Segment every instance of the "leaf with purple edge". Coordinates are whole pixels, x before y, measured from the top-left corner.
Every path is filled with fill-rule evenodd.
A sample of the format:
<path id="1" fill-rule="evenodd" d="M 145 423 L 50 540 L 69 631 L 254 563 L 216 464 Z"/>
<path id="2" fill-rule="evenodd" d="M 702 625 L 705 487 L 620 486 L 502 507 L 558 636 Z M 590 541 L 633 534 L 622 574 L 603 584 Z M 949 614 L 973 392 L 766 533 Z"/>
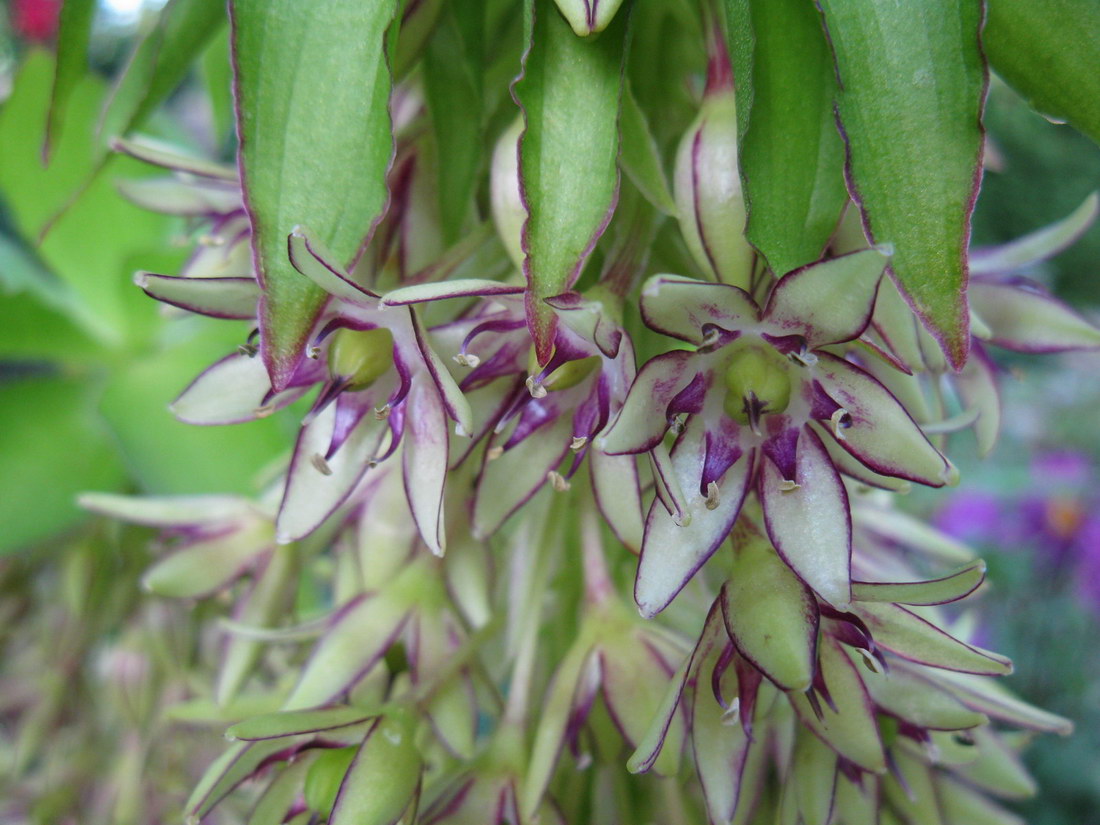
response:
<path id="1" fill-rule="evenodd" d="M 196 542 L 173 552 L 146 571 L 142 578 L 142 586 L 150 592 L 163 597 L 182 598 L 196 598 L 210 595 L 226 586 L 245 572 L 249 565 L 255 562 L 265 547 L 239 530 Z"/>
<path id="2" fill-rule="evenodd" d="M 417 808 L 423 765 L 415 740 L 412 720 L 403 712 L 381 717 L 371 728 L 359 749 L 340 785 L 329 821 L 332 825 L 395 825 L 407 810 Z"/>
<path id="3" fill-rule="evenodd" d="M 979 560 L 940 578 L 926 581 L 885 583 L 856 581 L 852 582 L 853 600 L 863 602 L 890 602 L 911 605 L 939 605 L 959 600 L 970 594 L 979 587 L 985 578 L 986 564 Z"/>
<path id="4" fill-rule="evenodd" d="M 761 537 L 737 542 L 730 578 L 723 587 L 720 596 L 724 621 L 730 638 L 742 654 L 778 686 L 786 690 L 805 690 L 810 687 L 816 667 L 819 613 L 816 600 L 808 588 Z"/>
<path id="5" fill-rule="evenodd" d="M 880 710 L 919 728 L 948 731 L 967 730 L 988 723 L 988 718 L 985 714 L 969 709 L 950 693 L 904 668 L 896 666 L 891 661 L 891 668 L 879 671 L 863 670 L 862 679 L 876 705 Z"/>
<path id="6" fill-rule="evenodd" d="M 260 293 L 259 287 L 254 279 L 237 277 L 217 278 L 192 278 L 165 276 L 142 271 L 135 274 L 135 283 L 150 297 L 167 304 L 198 314 L 227 319 L 249 320 L 256 317 Z"/>
<path id="7" fill-rule="evenodd" d="M 474 431 L 473 413 L 470 404 L 447 367 L 442 361 L 431 345 L 415 308 L 409 307 L 407 310 L 418 349 L 436 390 L 445 412 L 455 423 L 455 434 L 464 437 L 470 437 Z M 442 430 L 447 430 L 445 421 Z"/>
<path id="8" fill-rule="evenodd" d="M 617 538 L 633 553 L 640 552 L 644 530 L 644 514 L 637 460 L 633 455 L 614 456 L 596 449 L 588 451 L 588 459 L 594 497 L 602 515 Z"/>
<path id="9" fill-rule="evenodd" d="M 839 79 L 837 111 L 847 148 L 848 186 L 862 212 L 865 229 L 874 242 L 894 245 L 891 268 L 922 320 L 932 332 L 956 369 L 966 361 L 969 339 L 965 292 L 970 221 L 981 175 L 983 135 L 981 119 L 988 77 L 978 41 L 983 12 L 979 3 L 958 4 L 955 0 L 930 0 L 915 6 L 866 0 L 819 0 Z"/>
<path id="10" fill-rule="evenodd" d="M 571 288 L 609 221 L 618 197 L 619 113 L 627 34 L 627 14 L 618 15 L 598 38 L 583 39 L 576 37 L 550 0 L 529 0 L 530 43 L 523 58 L 523 72 L 512 91 L 523 112 L 525 126 L 520 142 L 521 193 L 529 214 L 523 228 L 524 270 L 528 283 L 528 318 L 540 365 L 551 358 L 556 315 L 542 300 Z"/>
<path id="11" fill-rule="evenodd" d="M 873 248 L 821 261 L 791 272 L 781 278 L 773 290 L 763 313 L 763 321 L 771 327 L 770 332 L 777 336 L 796 334 L 804 337 L 809 347 L 814 348 L 852 340 L 862 334 L 870 321 L 880 281 L 889 259 L 889 252 Z"/>
<path id="12" fill-rule="evenodd" d="M 968 707 L 1013 726 L 1032 730 L 1069 735 L 1073 730 L 1073 723 L 1069 720 L 1031 705 L 1018 698 L 994 680 L 971 674 L 944 670 L 922 671 L 923 676 L 947 689 Z"/>
<path id="13" fill-rule="evenodd" d="M 235 742 L 210 764 L 194 788 L 184 808 L 188 818 L 198 823 L 229 793 L 253 774 L 263 762 L 294 743 L 281 740 L 269 740 L 260 742 Z"/>
<path id="14" fill-rule="evenodd" d="M 247 205 L 252 219 L 254 252 L 265 294 L 261 318 L 264 359 L 276 390 L 284 389 L 304 353 L 304 343 L 324 300 L 324 293 L 295 273 L 287 257 L 287 237 L 298 223 L 316 227 L 340 264 L 351 266 L 387 203 L 386 175 L 394 153 L 389 104 L 391 85 L 388 54 L 396 5 L 395 0 L 367 3 L 345 0 L 322 4 L 304 4 L 291 0 L 235 0 L 230 4 L 241 171 Z"/>
<path id="15" fill-rule="evenodd" d="M 111 149 L 141 161 L 173 172 L 218 180 L 235 184 L 239 181 L 237 170 L 233 167 L 188 154 L 174 145 L 151 137 L 144 136 L 132 139 L 116 138 L 111 143 Z"/>
<path id="16" fill-rule="evenodd" d="M 984 675 L 1006 675 L 1012 672 L 1012 664 L 1007 658 L 968 644 L 951 636 L 927 620 L 898 605 L 866 602 L 861 602 L 853 606 L 853 610 L 867 625 L 877 645 L 902 658 L 935 668 Z"/>
<path id="17" fill-rule="evenodd" d="M 759 480 L 759 493 L 769 537 L 780 555 L 801 579 L 828 603 L 839 609 L 846 609 L 851 599 L 850 581 L 851 521 L 847 496 L 842 482 L 819 437 L 806 427 L 798 437 L 795 479 L 784 479 L 771 458 L 764 458 Z"/>

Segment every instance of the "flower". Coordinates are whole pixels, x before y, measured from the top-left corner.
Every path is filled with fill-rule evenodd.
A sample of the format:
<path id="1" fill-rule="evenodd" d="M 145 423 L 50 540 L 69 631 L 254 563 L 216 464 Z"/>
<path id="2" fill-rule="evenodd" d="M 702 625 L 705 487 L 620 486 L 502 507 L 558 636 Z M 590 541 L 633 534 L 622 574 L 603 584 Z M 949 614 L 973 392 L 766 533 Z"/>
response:
<path id="1" fill-rule="evenodd" d="M 638 373 L 617 419 L 601 440 L 600 447 L 610 454 L 650 453 L 657 482 L 657 498 L 649 510 L 635 590 L 642 614 L 651 616 L 663 609 L 728 535 L 750 490 L 760 499 L 769 537 L 789 565 L 820 597 L 840 610 L 848 606 L 851 531 L 847 495 L 839 472 L 870 480 L 888 476 L 938 487 L 953 480 L 957 471 L 931 444 L 901 404 L 878 380 L 852 361 L 835 355 L 837 346 L 857 339 L 868 325 L 887 255 L 876 248 L 809 265 L 778 280 L 762 308 L 750 295 L 737 287 L 666 275 L 651 277 L 642 290 L 641 309 L 648 327 L 693 345 L 695 350 L 675 350 L 650 360 Z M 664 436 L 671 429 L 678 433 L 670 455 L 665 449 Z"/>

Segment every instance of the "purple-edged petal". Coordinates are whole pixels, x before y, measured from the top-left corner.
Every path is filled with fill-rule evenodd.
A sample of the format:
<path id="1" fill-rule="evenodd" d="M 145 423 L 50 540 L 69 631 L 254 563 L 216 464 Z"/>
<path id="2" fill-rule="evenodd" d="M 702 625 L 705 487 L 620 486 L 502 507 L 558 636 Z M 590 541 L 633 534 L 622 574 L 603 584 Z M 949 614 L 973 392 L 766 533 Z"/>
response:
<path id="1" fill-rule="evenodd" d="M 238 531 L 195 542 L 170 554 L 153 565 L 142 577 L 142 586 L 151 593 L 169 598 L 201 598 L 219 591 L 235 580 L 256 563 L 263 548 Z"/>
<path id="2" fill-rule="evenodd" d="M 523 294 L 526 286 L 509 284 L 492 280 L 471 278 L 410 285 L 396 289 L 383 295 L 380 300 L 381 307 L 404 306 L 425 302 L 456 298 L 486 297 Z"/>
<path id="3" fill-rule="evenodd" d="M 686 512 L 678 525 L 660 501 L 653 501 L 648 515 L 633 595 L 642 615 L 649 618 L 663 610 L 726 539 L 740 511 L 752 474 L 752 456 L 745 456 L 730 468 L 716 486 L 716 497 L 700 495 L 699 488 L 705 454 L 703 427 L 693 419 L 671 454 L 675 478 L 686 499 Z"/>
<path id="4" fill-rule="evenodd" d="M 969 295 L 973 310 L 989 328 L 991 334 L 990 343 L 1015 351 L 1033 353 L 1048 353 L 1100 348 L 1100 329 L 1081 316 L 1064 303 L 1037 288 L 1011 283 L 997 283 L 975 280 L 970 284 Z"/>
<path id="5" fill-rule="evenodd" d="M 754 300 L 740 288 L 724 284 L 711 283 L 676 275 L 657 275 L 650 278 L 643 287 L 641 297 L 641 309 L 644 321 L 651 328 L 666 335 L 698 345 L 704 343 L 709 330 L 716 327 L 731 333 L 757 327 L 760 311 Z"/>
<path id="6" fill-rule="evenodd" d="M 132 523 L 162 528 L 186 528 L 222 524 L 253 516 L 255 512 L 255 505 L 242 497 L 223 495 L 163 496 L 131 496 L 108 493 L 89 492 L 80 494 L 78 501 L 79 506 L 90 511 Z"/>
<path id="7" fill-rule="evenodd" d="M 967 730 L 988 722 L 988 717 L 966 707 L 948 692 L 940 688 L 934 683 L 893 664 L 890 668 L 878 672 L 867 670 L 860 675 L 878 708 L 917 727 L 933 730 Z"/>
<path id="8" fill-rule="evenodd" d="M 654 647 L 653 640 L 644 638 L 639 631 L 634 630 L 625 638 L 610 638 L 600 650 L 603 695 L 609 714 L 629 747 L 633 749 L 642 741 L 655 714 L 660 710 L 668 679 L 673 675 L 663 652 Z"/>
<path id="9" fill-rule="evenodd" d="M 819 650 L 820 676 L 832 702 L 819 702 L 820 718 L 811 704 L 806 693 L 790 693 L 788 696 L 802 723 L 832 749 L 864 770 L 876 773 L 885 772 L 886 764 L 873 703 L 864 685 L 861 672 L 836 641 L 826 636 Z"/>
<path id="10" fill-rule="evenodd" d="M 1017 271 L 1048 259 L 1072 245 L 1088 228 L 1100 213 L 1100 197 L 1094 191 L 1066 218 L 1009 243 L 972 250 L 969 256 L 970 271 L 972 276 L 992 275 Z"/>
<path id="11" fill-rule="evenodd" d="M 880 281 L 889 259 L 888 254 L 879 249 L 871 248 L 808 265 L 785 275 L 772 291 L 762 316 L 771 334 L 780 337 L 791 335 L 802 335 L 810 349 L 855 339 L 864 331 L 870 321 Z"/>
<path id="12" fill-rule="evenodd" d="M 902 658 L 935 668 L 984 675 L 1006 675 L 1012 672 L 1012 664 L 1007 658 L 968 644 L 951 636 L 927 620 L 898 605 L 861 602 L 853 607 L 854 612 L 865 622 L 878 646 Z"/>
<path id="13" fill-rule="evenodd" d="M 700 684 L 695 690 L 691 707 L 691 739 L 694 759 L 709 817 L 712 823 L 728 823 L 732 819 L 740 797 L 741 781 L 750 740 L 741 726 L 724 724 L 725 709 L 717 702 L 709 690 L 702 689 Z M 714 659 L 709 659 L 702 670 L 705 676 L 709 671 Z"/>
<path id="14" fill-rule="evenodd" d="M 223 215 L 243 209 L 240 186 L 234 184 L 210 180 L 184 183 L 171 177 L 131 180 L 120 180 L 116 182 L 116 187 L 122 196 L 136 205 L 157 213 L 189 217 L 207 217 L 213 215 Z"/>
<path id="15" fill-rule="evenodd" d="M 136 139 L 116 138 L 110 142 L 111 149 L 139 160 L 171 171 L 238 184 L 239 177 L 236 169 L 231 166 L 217 163 L 186 154 L 183 150 L 169 143 L 145 136 Z"/>
<path id="16" fill-rule="evenodd" d="M 826 393 L 847 412 L 848 416 L 837 416 L 837 424 L 830 431 L 840 445 L 876 473 L 901 478 L 936 487 L 953 482 L 957 477 L 957 472 L 947 459 L 936 449 L 893 395 L 869 374 L 849 362 L 825 353 L 820 353 L 818 364 L 818 377 Z"/>
<path id="17" fill-rule="evenodd" d="M 269 398 L 271 387 L 269 375 L 261 359 L 235 353 L 215 363 L 196 378 L 169 407 L 176 417 L 187 423 L 206 425 L 217 425 L 238 423 L 262 417 L 293 402 L 309 390 L 308 386 L 292 387 Z"/>
<path id="18" fill-rule="evenodd" d="M 588 456 L 593 490 L 597 505 L 609 526 L 620 541 L 633 552 L 639 552 L 642 544 L 644 525 L 644 513 L 636 458 L 632 455 L 612 456 L 597 450 L 590 450 Z"/>
<path id="19" fill-rule="evenodd" d="M 166 276 L 148 272 L 138 272 L 135 276 L 135 284 L 151 297 L 157 300 L 195 313 L 217 318 L 245 320 L 254 319 L 257 314 L 257 305 L 261 294 L 259 286 L 253 278 L 232 277 L 220 278 L 190 278 Z"/>
<path id="20" fill-rule="evenodd" d="M 920 675 L 948 690 L 967 707 L 1013 726 L 1031 730 L 1069 735 L 1074 727 L 1071 721 L 1024 702 L 994 680 L 971 674 L 951 671 L 921 669 Z"/>
<path id="21" fill-rule="evenodd" d="M 568 416 L 558 415 L 536 429 L 521 441 L 494 458 L 487 458 L 478 481 L 472 512 L 472 530 L 477 537 L 491 536 L 508 517 L 538 491 L 547 480 L 548 473 L 556 468 L 568 452 L 573 426 Z"/>
<path id="22" fill-rule="evenodd" d="M 785 480 L 772 459 L 764 458 L 759 483 L 759 493 L 769 536 L 777 550 L 798 576 L 824 600 L 838 609 L 846 609 L 851 599 L 850 584 L 851 522 L 847 494 L 839 475 L 819 437 L 808 428 L 802 431 L 798 440 L 795 478 Z"/>
<path id="23" fill-rule="evenodd" d="M 653 448 L 663 437 L 669 426 L 669 406 L 679 393 L 689 385 L 697 374 L 694 365 L 697 356 L 690 352 L 676 350 L 655 357 L 644 365 L 634 380 L 617 418 L 598 440 L 597 447 L 610 454 L 639 453 Z"/>
<path id="24" fill-rule="evenodd" d="M 978 588 L 985 579 L 986 563 L 978 560 L 950 574 L 936 579 L 912 582 L 872 582 L 852 581 L 853 600 L 863 602 L 887 602 L 910 605 L 920 605 L 924 606 L 946 604 L 963 598 Z"/>
<path id="25" fill-rule="evenodd" d="M 303 426 L 299 434 L 288 473 L 286 488 L 276 523 L 276 537 L 281 544 L 303 538 L 319 526 L 347 499 L 369 467 L 372 459 L 379 451 L 386 432 L 386 422 L 370 414 L 364 415 L 337 451 L 327 458 L 337 424 L 337 405 L 333 404 L 325 408 L 311 421 Z"/>
<path id="26" fill-rule="evenodd" d="M 408 307 L 408 312 L 418 348 L 448 416 L 456 423 L 456 435 L 468 437 L 474 432 L 473 414 L 470 405 L 450 372 L 431 346 L 421 322 L 414 309 Z"/>
<path id="27" fill-rule="evenodd" d="M 613 318 L 600 300 L 592 300 L 574 291 L 545 299 L 546 303 L 557 310 L 559 318 L 566 327 L 587 341 L 591 341 L 608 358 L 616 357 L 624 334 L 620 325 Z"/>
<path id="28" fill-rule="evenodd" d="M 305 227 L 296 226 L 288 237 L 288 252 L 291 263 L 297 271 L 308 278 L 327 293 L 360 305 L 375 306 L 376 294 L 352 281 L 341 264 L 337 260 L 325 247 L 322 242 Z"/>
<path id="29" fill-rule="evenodd" d="M 283 706 L 283 710 L 295 710 L 320 706 L 329 703 L 354 684 L 374 666 L 394 642 L 410 616 L 410 604 L 387 593 L 377 595 L 360 596 L 340 609 L 331 626 L 319 642 L 306 665 L 298 682 Z"/>
<path id="30" fill-rule="evenodd" d="M 445 411 L 434 386 L 425 376 L 416 376 L 406 403 L 407 416 L 405 427 L 403 455 L 404 483 L 410 509 L 422 537 L 430 550 L 437 555 L 442 555 L 445 548 L 443 509 L 443 495 L 448 463 L 449 435 Z"/>
<path id="31" fill-rule="evenodd" d="M 979 455 L 984 457 L 991 451 L 997 440 L 999 434 L 1001 421 L 1001 401 L 995 372 L 996 368 L 982 346 L 976 342 L 972 345 L 970 359 L 956 378 L 956 386 L 965 408 L 977 412 L 978 417 L 973 426 L 977 440 Z"/>

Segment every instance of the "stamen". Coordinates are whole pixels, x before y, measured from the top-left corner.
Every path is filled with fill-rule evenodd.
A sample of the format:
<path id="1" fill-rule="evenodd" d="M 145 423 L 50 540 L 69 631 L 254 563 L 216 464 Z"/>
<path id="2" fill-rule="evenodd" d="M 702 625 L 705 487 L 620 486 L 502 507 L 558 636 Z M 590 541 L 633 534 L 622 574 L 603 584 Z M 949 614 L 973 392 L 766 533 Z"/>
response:
<path id="1" fill-rule="evenodd" d="M 374 410 L 374 416 L 376 420 L 385 420 L 390 416 L 392 409 L 388 403 L 383 406 Z"/>
<path id="2" fill-rule="evenodd" d="M 726 709 L 721 716 L 721 724 L 728 726 L 734 725 L 740 723 L 740 696 L 733 698 Z"/>
<path id="3" fill-rule="evenodd" d="M 258 346 L 249 342 L 238 345 L 238 352 L 242 355 L 252 358 L 256 356 L 258 352 Z"/>
<path id="4" fill-rule="evenodd" d="M 306 352 L 307 357 L 313 360 L 317 360 L 322 352 L 318 346 L 310 346 Z"/>
<path id="5" fill-rule="evenodd" d="M 226 242 L 226 239 L 222 236 L 209 234 L 203 234 L 197 237 L 197 243 L 202 246 L 213 247 L 223 246 Z"/>
<path id="6" fill-rule="evenodd" d="M 331 476 L 333 472 L 331 467 L 322 455 L 316 452 L 312 457 L 311 460 L 312 465 L 322 474 L 326 476 Z"/>
<path id="7" fill-rule="evenodd" d="M 529 376 L 526 380 L 526 386 L 529 391 L 531 396 L 536 399 L 541 399 L 547 396 L 547 389 L 533 376 Z"/>
<path id="8" fill-rule="evenodd" d="M 818 360 L 817 356 L 806 349 L 796 352 L 792 352 L 789 356 L 793 361 L 805 367 L 810 367 L 815 365 Z"/>
<path id="9" fill-rule="evenodd" d="M 794 481 L 784 479 L 779 482 L 778 486 L 780 491 L 784 493 L 788 493 L 800 489 L 800 485 Z"/>
<path id="10" fill-rule="evenodd" d="M 708 483 L 705 505 L 708 510 L 716 510 L 720 503 L 720 490 L 715 480 Z"/>
<path id="11" fill-rule="evenodd" d="M 474 354 L 462 353 L 461 352 L 452 357 L 454 361 L 461 366 L 470 368 L 472 369 L 477 367 L 480 363 L 480 358 Z"/>
<path id="12" fill-rule="evenodd" d="M 850 413 L 842 407 L 834 411 L 830 418 L 830 424 L 832 428 L 833 435 L 837 438 L 838 441 L 846 439 L 841 430 L 851 427 L 852 423 L 852 419 Z"/>
<path id="13" fill-rule="evenodd" d="M 570 448 L 573 452 L 579 452 L 586 446 L 589 440 L 587 436 L 573 436 Z"/>
<path id="14" fill-rule="evenodd" d="M 556 492 L 565 492 L 569 490 L 571 486 L 569 481 L 564 478 L 561 474 L 552 470 L 547 473 L 547 478 Z"/>
<path id="15" fill-rule="evenodd" d="M 490 462 L 499 458 L 503 455 L 504 449 L 501 445 L 497 445 L 488 449 L 486 453 L 486 459 Z"/>
<path id="16" fill-rule="evenodd" d="M 265 418 L 271 415 L 276 411 L 273 405 L 262 405 L 254 409 L 254 415 L 258 418 Z"/>
<path id="17" fill-rule="evenodd" d="M 683 419 L 679 417 L 673 417 L 668 421 L 669 429 L 674 435 L 679 435 L 683 430 L 685 425 Z"/>
<path id="18" fill-rule="evenodd" d="M 859 653 L 866 668 L 876 674 L 880 672 L 876 662 L 871 654 L 867 651 L 861 648 L 856 648 L 857 653 Z"/>
<path id="19" fill-rule="evenodd" d="M 706 331 L 702 343 L 697 347 L 697 352 L 704 353 L 712 351 L 718 345 L 720 338 L 720 333 L 718 329 L 712 327 Z"/>

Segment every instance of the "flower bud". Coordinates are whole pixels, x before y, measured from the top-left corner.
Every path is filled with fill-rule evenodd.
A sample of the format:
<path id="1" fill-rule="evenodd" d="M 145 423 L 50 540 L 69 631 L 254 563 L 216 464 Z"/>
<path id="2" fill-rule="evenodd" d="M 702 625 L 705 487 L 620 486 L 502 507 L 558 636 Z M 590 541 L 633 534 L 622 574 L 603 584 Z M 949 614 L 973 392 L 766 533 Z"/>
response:
<path id="1" fill-rule="evenodd" d="M 330 821 L 333 825 L 395 825 L 419 794 L 422 764 L 414 739 L 414 720 L 406 711 L 394 711 L 380 718 L 368 734 L 347 771 L 335 802 Z"/>
<path id="2" fill-rule="evenodd" d="M 725 413 L 738 422 L 755 428 L 763 414 L 783 412 L 789 405 L 791 393 L 791 381 L 786 359 L 770 347 L 753 343 L 746 343 L 742 345 L 734 344 L 736 351 L 728 364 L 724 377 L 727 393 L 724 403 Z"/>
<path id="3" fill-rule="evenodd" d="M 304 783 L 303 792 L 306 804 L 312 811 L 327 819 L 330 815 L 341 785 L 349 767 L 358 749 L 352 745 L 351 747 L 324 749 L 311 764 Z"/>
<path id="4" fill-rule="evenodd" d="M 510 127 L 500 136 L 493 152 L 490 174 L 490 196 L 493 219 L 500 237 L 506 250 L 518 269 L 522 270 L 525 256 L 522 246 L 522 230 L 528 214 L 521 197 L 519 173 L 519 140 L 524 128 L 523 117 L 517 117 Z"/>
<path id="5" fill-rule="evenodd" d="M 623 0 L 556 0 L 558 8 L 576 35 L 583 37 L 598 33 L 608 26 L 621 4 Z"/>
<path id="6" fill-rule="evenodd" d="M 683 237 L 698 266 L 713 279 L 749 290 L 755 253 L 744 236 L 747 216 L 738 164 L 736 108 L 732 83 L 723 83 L 714 88 L 708 88 L 699 115 L 681 140 L 675 165 L 674 192 Z"/>
<path id="7" fill-rule="evenodd" d="M 393 336 L 389 329 L 380 327 L 366 330 L 341 329 L 334 334 L 328 355 L 329 368 L 333 374 L 348 381 L 347 389 L 354 391 L 367 389 L 393 366 Z"/>

